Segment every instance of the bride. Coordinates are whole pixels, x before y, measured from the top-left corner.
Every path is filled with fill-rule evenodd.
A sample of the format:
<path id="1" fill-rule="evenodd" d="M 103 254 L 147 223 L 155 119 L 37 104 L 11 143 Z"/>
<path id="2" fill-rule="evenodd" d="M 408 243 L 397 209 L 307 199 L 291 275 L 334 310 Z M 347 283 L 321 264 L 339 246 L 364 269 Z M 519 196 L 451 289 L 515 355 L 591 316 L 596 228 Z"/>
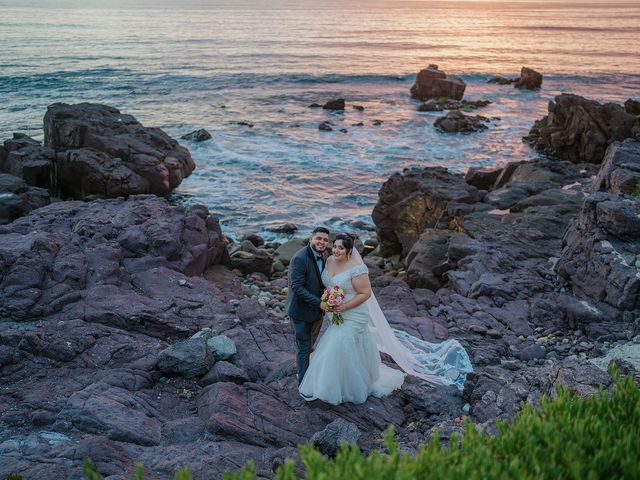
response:
<path id="1" fill-rule="evenodd" d="M 343 303 L 330 311 L 342 314 L 343 324 L 331 323 L 319 341 L 304 377 L 299 387 L 300 394 L 308 401 L 319 399 L 335 405 L 346 402 L 363 403 L 371 395 L 378 397 L 387 395 L 402 385 L 406 374 L 411 374 L 434 384 L 456 385 L 461 390 L 466 376 L 472 369 L 468 355 L 458 341 L 451 339 L 437 344 L 427 342 L 390 327 L 372 292 L 367 268 L 358 252 L 354 248 L 353 240 L 348 234 L 338 234 L 334 241 L 332 252 L 322 273 L 322 280 L 326 287 L 340 286 L 346 294 Z M 388 353 L 404 372 L 387 366 L 381 362 L 380 352 Z M 328 311 L 327 305 L 323 303 L 322 309 Z"/>

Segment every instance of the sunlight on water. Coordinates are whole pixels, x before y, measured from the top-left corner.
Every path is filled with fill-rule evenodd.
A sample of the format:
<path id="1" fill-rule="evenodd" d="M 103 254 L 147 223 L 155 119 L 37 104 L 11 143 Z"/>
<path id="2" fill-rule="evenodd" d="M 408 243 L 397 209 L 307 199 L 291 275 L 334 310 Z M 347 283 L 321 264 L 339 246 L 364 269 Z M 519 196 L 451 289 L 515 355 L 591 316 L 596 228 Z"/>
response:
<path id="1" fill-rule="evenodd" d="M 42 119 L 47 105 L 57 101 L 106 103 L 136 116 L 144 125 L 161 127 L 176 138 L 196 128 L 207 128 L 214 138 L 202 144 L 186 143 L 199 167 L 171 197 L 172 201 L 204 204 L 221 217 L 226 233 L 233 235 L 291 221 L 306 229 L 319 222 L 345 229 L 353 219 L 368 222 L 381 185 L 391 173 L 409 166 L 442 165 L 463 173 L 469 166 L 490 165 L 530 158 L 534 155 L 520 140 L 535 120 L 545 114 L 548 101 L 559 92 L 573 92 L 602 101 L 622 102 L 640 91 L 640 63 L 637 58 L 640 6 L 631 4 L 586 5 L 441 2 L 271 2 L 189 1 L 175 7 L 175 2 L 111 2 L 110 8 L 92 7 L 78 1 L 19 3 L 1 0 L 0 33 L 4 45 L 0 52 L 0 139 L 18 130 L 42 140 Z M 432 62 L 448 72 L 461 74 L 468 84 L 465 99 L 488 99 L 495 103 L 477 113 L 496 118 L 488 131 L 471 135 L 440 135 L 432 127 L 436 114 L 420 113 L 408 93 L 417 71 Z M 516 77 L 522 64 L 534 67 L 546 75 L 541 92 L 520 92 L 510 86 L 487 85 L 486 80 L 496 74 Z M 338 97 L 347 98 L 347 110 L 341 115 L 307 107 Z M 335 124 L 333 132 L 319 132 L 317 125 L 327 119 Z M 353 104 L 365 106 L 364 113 L 352 109 Z M 253 129 L 237 122 L 252 122 Z"/>

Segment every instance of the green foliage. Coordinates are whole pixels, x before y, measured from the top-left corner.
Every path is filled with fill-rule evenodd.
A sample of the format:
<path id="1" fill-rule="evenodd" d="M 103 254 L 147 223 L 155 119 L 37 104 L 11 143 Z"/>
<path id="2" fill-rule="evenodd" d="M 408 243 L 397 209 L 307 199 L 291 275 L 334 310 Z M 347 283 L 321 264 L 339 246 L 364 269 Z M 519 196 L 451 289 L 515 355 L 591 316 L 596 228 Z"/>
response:
<path id="1" fill-rule="evenodd" d="M 6 480 L 23 480 L 23 477 L 17 473 L 13 472 L 11 472 L 7 475 Z"/>
<path id="2" fill-rule="evenodd" d="M 636 196 L 640 196 L 640 181 L 638 181 L 631 195 Z"/>
<path id="3" fill-rule="evenodd" d="M 356 445 L 341 444 L 335 459 L 327 459 L 312 446 L 306 445 L 298 447 L 306 480 L 385 480 L 444 479 L 458 480 L 503 479 L 507 480 L 570 479 L 580 480 L 640 478 L 640 434 L 640 391 L 631 378 L 620 379 L 615 371 L 616 385 L 611 392 L 602 392 L 590 399 L 574 398 L 568 389 L 559 389 L 555 400 L 544 397 L 537 408 L 525 404 L 511 424 L 504 422 L 498 424 L 499 436 L 491 437 L 477 431 L 471 422 L 466 423 L 463 436 L 452 438 L 451 447 L 442 447 L 435 436 L 428 444 L 420 446 L 415 457 L 399 453 L 392 426 L 385 433 L 386 454 L 378 450 L 364 456 Z M 287 460 L 276 472 L 276 480 L 300 480 L 301 476 L 292 460 Z M 257 479 L 253 463 L 249 463 L 239 471 L 225 473 L 224 480 L 253 480 Z M 84 469 L 89 480 L 101 480 L 88 460 Z M 176 480 L 192 480 L 184 468 L 176 474 Z"/>

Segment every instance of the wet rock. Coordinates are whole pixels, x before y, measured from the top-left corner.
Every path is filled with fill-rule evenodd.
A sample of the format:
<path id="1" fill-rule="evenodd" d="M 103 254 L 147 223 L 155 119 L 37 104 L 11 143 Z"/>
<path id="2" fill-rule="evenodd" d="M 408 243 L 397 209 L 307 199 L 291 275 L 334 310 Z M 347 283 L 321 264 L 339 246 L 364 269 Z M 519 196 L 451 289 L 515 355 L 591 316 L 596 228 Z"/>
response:
<path id="1" fill-rule="evenodd" d="M 602 162 L 606 150 L 610 143 L 634 137 L 635 132 L 640 132 L 640 127 L 635 116 L 625 112 L 620 105 L 612 103 L 603 104 L 572 94 L 560 94 L 551 101 L 548 108 L 549 114 L 542 119 L 535 122 L 528 135 L 523 138 L 537 150 L 546 154 L 577 163 L 586 162 L 598 164 Z"/>
<path id="2" fill-rule="evenodd" d="M 69 156 L 76 158 L 70 151 L 81 149 L 85 150 L 90 149 L 96 152 L 95 162 L 105 168 L 125 168 L 133 172 L 134 186 L 142 181 L 146 182 L 146 193 L 166 195 L 174 189 L 195 169 L 195 165 L 188 151 L 160 129 L 143 127 L 132 115 L 123 114 L 117 109 L 103 105 L 84 103 L 73 105 L 57 103 L 48 107 L 44 120 L 45 145 L 56 150 L 58 154 L 58 159 L 69 162 Z M 107 158 L 113 167 L 106 166 Z M 84 191 L 85 196 L 95 192 Z M 102 164 L 99 159 L 105 159 Z M 138 192 L 136 187 L 133 192 Z"/>
<path id="3" fill-rule="evenodd" d="M 270 231 L 277 233 L 291 234 L 298 230 L 298 226 L 292 223 L 286 223 L 281 225 L 267 229 Z"/>
<path id="4" fill-rule="evenodd" d="M 321 131 L 333 131 L 333 127 L 332 129 L 333 124 L 331 122 L 327 121 L 323 121 L 318 125 L 318 129 Z"/>
<path id="5" fill-rule="evenodd" d="M 182 136 L 181 139 L 191 141 L 198 142 L 202 142 L 211 139 L 212 135 L 208 131 L 204 129 L 199 129 Z"/>
<path id="6" fill-rule="evenodd" d="M 624 106 L 625 112 L 626 112 L 633 115 L 640 115 L 640 101 L 636 100 L 630 98 L 625 101 Z"/>
<path id="7" fill-rule="evenodd" d="M 533 90 L 540 88 L 542 84 L 543 78 L 542 74 L 532 69 L 526 67 L 522 67 L 521 72 L 519 79 L 515 82 L 514 86 L 517 88 Z"/>
<path id="8" fill-rule="evenodd" d="M 340 98 L 340 99 L 331 100 L 326 102 L 322 107 L 323 109 L 328 110 L 344 111 L 345 109 L 345 100 Z"/>
<path id="9" fill-rule="evenodd" d="M 203 375 L 209 371 L 215 360 L 204 339 L 196 338 L 182 341 L 172 345 L 161 352 L 158 361 L 158 368 L 165 373 L 176 373 L 188 378 L 198 377 Z"/>
<path id="10" fill-rule="evenodd" d="M 487 83 L 492 84 L 506 85 L 517 82 L 519 80 L 517 79 L 510 79 L 500 76 L 494 76 L 487 81 Z"/>
<path id="11" fill-rule="evenodd" d="M 314 102 L 315 103 L 310 104 L 309 107 L 310 108 L 322 108 L 322 105 Z"/>
<path id="12" fill-rule="evenodd" d="M 0 146 L 0 172 L 4 172 L 23 179 L 28 185 L 43 188 L 49 188 L 52 171 L 52 165 L 55 155 L 54 150 L 44 146 L 39 142 L 24 134 L 18 133 L 14 133 L 13 138 L 5 141 L 4 146 Z"/>
<path id="13" fill-rule="evenodd" d="M 273 256 L 264 250 L 257 250 L 254 252 L 248 252 L 239 250 L 231 254 L 230 267 L 232 269 L 236 269 L 246 275 L 256 272 L 270 276 L 272 272 Z"/>
<path id="14" fill-rule="evenodd" d="M 260 235 L 254 234 L 248 234 L 241 236 L 239 240 L 242 241 L 240 242 L 247 240 L 251 242 L 255 247 L 260 247 L 264 245 L 265 244 L 264 240 Z"/>
<path id="15" fill-rule="evenodd" d="M 465 175 L 465 182 L 481 190 L 490 190 L 496 182 L 502 171 L 502 169 L 472 168 L 467 171 Z"/>
<path id="16" fill-rule="evenodd" d="M 360 105 L 353 105 L 353 109 L 357 111 L 361 112 L 365 110 L 365 107 Z"/>
<path id="17" fill-rule="evenodd" d="M 461 175 L 453 174 L 440 167 L 429 167 L 424 169 L 405 169 L 402 174 L 398 173 L 391 176 L 383 185 L 379 193 L 379 199 L 372 213 L 373 220 L 376 224 L 381 253 L 386 256 L 398 253 L 407 254 L 425 228 L 433 228 L 449 202 L 471 204 L 479 201 L 482 197 L 476 188 L 465 183 Z"/>
<path id="18" fill-rule="evenodd" d="M 435 120 L 434 125 L 439 131 L 447 133 L 452 133 L 456 132 L 465 133 L 473 132 L 487 129 L 488 118 L 479 115 L 473 116 L 465 115 L 459 110 L 452 110 L 444 116 L 440 117 Z"/>
<path id="19" fill-rule="evenodd" d="M 49 204 L 50 198 L 48 191 L 41 188 L 29 186 L 24 180 L 9 174 L 0 174 L 0 225 L 8 223 L 28 213 L 33 210 Z"/>
<path id="20" fill-rule="evenodd" d="M 357 443 L 361 433 L 355 424 L 348 422 L 343 419 L 337 419 L 329 424 L 325 429 L 314 434 L 311 438 L 310 443 L 316 447 L 322 453 L 329 456 L 335 456 L 340 445 L 343 441 L 349 444 Z"/>
<path id="21" fill-rule="evenodd" d="M 240 126 L 245 126 L 251 128 L 255 127 L 254 126 L 254 124 L 250 122 L 244 121 L 240 121 L 235 123 Z"/>
<path id="22" fill-rule="evenodd" d="M 444 108 L 439 102 L 434 99 L 429 99 L 424 103 L 419 106 L 417 110 L 420 112 L 427 112 L 442 111 L 445 109 Z"/>
<path id="23" fill-rule="evenodd" d="M 420 71 L 417 75 L 415 84 L 411 88 L 410 92 L 412 97 L 421 100 L 426 100 L 430 98 L 446 97 L 456 100 L 462 100 L 466 86 L 465 82 L 460 78 L 456 76 L 447 74 L 439 70 L 437 65 L 432 65 Z"/>

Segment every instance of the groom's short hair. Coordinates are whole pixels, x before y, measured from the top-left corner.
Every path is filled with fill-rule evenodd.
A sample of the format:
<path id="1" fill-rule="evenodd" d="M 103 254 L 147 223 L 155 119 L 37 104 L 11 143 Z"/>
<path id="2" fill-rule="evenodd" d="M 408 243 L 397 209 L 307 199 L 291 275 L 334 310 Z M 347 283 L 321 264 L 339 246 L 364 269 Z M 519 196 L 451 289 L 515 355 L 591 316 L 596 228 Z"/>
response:
<path id="1" fill-rule="evenodd" d="M 314 235 L 319 232 L 322 233 L 326 233 L 324 234 L 330 235 L 330 231 L 327 228 L 323 227 L 317 227 L 313 229 L 312 235 Z"/>

